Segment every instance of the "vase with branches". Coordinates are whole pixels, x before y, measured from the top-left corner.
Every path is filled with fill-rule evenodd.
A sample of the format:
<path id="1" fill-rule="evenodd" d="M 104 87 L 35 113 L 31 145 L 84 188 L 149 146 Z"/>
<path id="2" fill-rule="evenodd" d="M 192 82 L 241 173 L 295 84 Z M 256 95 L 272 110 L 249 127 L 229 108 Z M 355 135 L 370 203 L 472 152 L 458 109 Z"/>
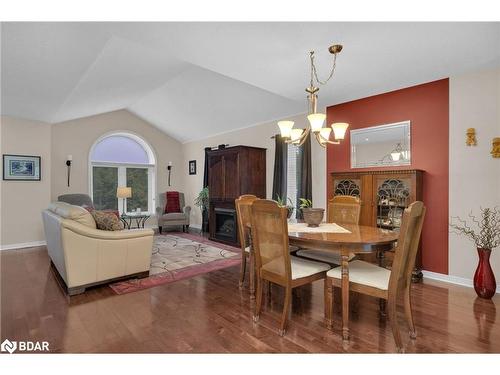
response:
<path id="1" fill-rule="evenodd" d="M 460 217 L 451 217 L 450 227 L 453 233 L 465 236 L 475 243 L 479 257 L 479 262 L 474 275 L 474 288 L 479 297 L 489 299 L 496 293 L 496 280 L 492 269 L 489 260 L 492 250 L 500 246 L 500 210 L 497 206 L 493 208 L 480 208 L 480 215 L 479 217 L 470 212 L 468 215 L 468 220 L 461 219 Z"/>

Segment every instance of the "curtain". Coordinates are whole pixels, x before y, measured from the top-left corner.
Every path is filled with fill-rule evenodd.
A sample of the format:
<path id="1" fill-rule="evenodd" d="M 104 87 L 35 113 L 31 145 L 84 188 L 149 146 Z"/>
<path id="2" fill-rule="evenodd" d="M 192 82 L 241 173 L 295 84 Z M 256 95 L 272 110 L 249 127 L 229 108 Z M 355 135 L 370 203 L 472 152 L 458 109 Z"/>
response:
<path id="1" fill-rule="evenodd" d="M 208 152 L 213 148 L 209 147 L 205 147 L 204 152 L 205 150 L 204 171 L 203 184 L 203 188 L 208 187 L 209 181 L 209 175 L 208 156 Z M 206 211 L 202 212 L 202 231 L 207 233 L 209 229 L 208 224 L 209 226 L 208 219 L 208 213 L 209 212 Z"/>
<path id="2" fill-rule="evenodd" d="M 208 151 L 209 151 L 213 148 L 209 147 L 205 147 L 205 154 L 204 167 L 204 171 L 203 188 L 208 187 L 208 170 L 209 172 L 208 163 Z"/>
<path id="3" fill-rule="evenodd" d="M 272 199 L 277 200 L 278 196 L 281 198 L 286 200 L 287 190 L 287 173 L 288 151 L 288 145 L 284 141 L 280 135 L 275 135 L 275 158 L 274 167 L 273 184 Z"/>
<path id="4" fill-rule="evenodd" d="M 297 164 L 297 197 L 312 200 L 312 172 L 311 149 L 311 134 L 309 134 L 306 140 L 303 145 L 299 147 L 298 157 Z M 296 215 L 296 219 L 302 219 L 302 212 L 297 206 Z"/>

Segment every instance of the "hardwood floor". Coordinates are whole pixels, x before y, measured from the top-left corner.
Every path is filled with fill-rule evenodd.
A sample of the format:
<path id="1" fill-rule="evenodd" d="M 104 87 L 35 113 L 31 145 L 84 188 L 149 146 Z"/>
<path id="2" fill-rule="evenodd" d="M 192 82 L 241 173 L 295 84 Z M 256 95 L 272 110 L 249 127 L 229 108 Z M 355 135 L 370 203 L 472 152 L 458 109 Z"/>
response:
<path id="1" fill-rule="evenodd" d="M 350 326 L 351 340 L 346 344 L 342 343 L 340 312 L 337 305 L 334 317 L 334 333 L 325 329 L 323 323 L 323 281 L 316 282 L 311 286 L 300 287 L 293 297 L 292 311 L 286 336 L 282 338 L 277 333 L 284 296 L 279 287 L 273 286 L 270 300 L 265 302 L 259 324 L 253 324 L 247 282 L 242 292 L 238 288 L 239 266 L 232 267 L 178 282 L 124 295 L 117 295 L 107 286 L 96 287 L 79 296 L 67 298 L 54 277 L 45 247 L 0 252 L 1 272 L 1 339 L 41 341 L 49 341 L 51 352 L 96 352 L 235 353 L 307 352 L 326 353 L 375 353 L 396 352 L 389 321 L 379 317 L 377 299 L 359 295 L 357 312 L 352 312 Z M 416 340 L 409 340 L 402 313 L 399 319 L 406 352 L 439 353 L 453 353 L 500 352 L 500 310 L 494 306 L 500 304 L 500 296 L 496 295 L 492 301 L 477 299 L 473 289 L 425 280 L 423 284 L 416 284 L 413 288 L 414 317 L 418 336 Z"/>

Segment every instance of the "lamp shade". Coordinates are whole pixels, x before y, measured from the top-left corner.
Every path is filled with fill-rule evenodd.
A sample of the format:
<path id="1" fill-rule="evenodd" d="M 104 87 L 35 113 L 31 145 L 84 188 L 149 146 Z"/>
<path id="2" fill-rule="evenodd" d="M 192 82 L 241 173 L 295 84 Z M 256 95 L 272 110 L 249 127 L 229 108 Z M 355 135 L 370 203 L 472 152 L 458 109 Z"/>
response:
<path id="1" fill-rule="evenodd" d="M 118 187 L 117 190 L 117 195 L 116 193 L 117 198 L 131 198 L 132 196 L 132 191 L 131 187 Z"/>
<path id="2" fill-rule="evenodd" d="M 300 137 L 302 136 L 303 130 L 303 129 L 298 128 L 300 129 L 292 129 L 291 134 L 291 139 L 292 143 L 299 143 L 300 141 Z"/>
<path id="3" fill-rule="evenodd" d="M 321 134 L 320 140 L 319 138 L 321 144 L 325 144 L 329 139 L 330 134 L 332 130 L 331 128 L 321 128 L 320 131 L 320 136 Z"/>
<path id="4" fill-rule="evenodd" d="M 324 122 L 326 118 L 326 115 L 322 113 L 314 113 L 307 116 L 307 117 L 310 123 L 311 129 L 314 132 L 319 132 L 322 127 Z"/>
<path id="5" fill-rule="evenodd" d="M 391 155 L 392 160 L 395 161 L 399 161 L 401 156 L 401 153 L 399 152 L 392 152 Z"/>
<path id="6" fill-rule="evenodd" d="M 334 123 L 330 126 L 333 130 L 335 139 L 339 140 L 343 140 L 345 136 L 346 131 L 349 125 L 348 123 Z"/>
<path id="7" fill-rule="evenodd" d="M 280 121 L 277 123 L 280 130 L 281 136 L 281 137 L 286 138 L 290 138 L 291 136 L 292 129 L 294 125 L 294 121 L 290 121 L 286 120 L 288 121 Z"/>

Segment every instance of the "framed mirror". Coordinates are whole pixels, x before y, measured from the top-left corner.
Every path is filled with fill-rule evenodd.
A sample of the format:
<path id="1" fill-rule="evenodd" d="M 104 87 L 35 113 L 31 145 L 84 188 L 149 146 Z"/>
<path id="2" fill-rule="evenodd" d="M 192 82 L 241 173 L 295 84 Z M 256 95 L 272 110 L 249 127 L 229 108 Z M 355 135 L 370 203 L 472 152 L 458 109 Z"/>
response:
<path id="1" fill-rule="evenodd" d="M 351 168 L 383 167 L 390 166 L 402 166 L 411 164 L 411 150 L 410 127 L 410 120 L 401 122 L 353 130 L 350 131 L 351 156 Z"/>

